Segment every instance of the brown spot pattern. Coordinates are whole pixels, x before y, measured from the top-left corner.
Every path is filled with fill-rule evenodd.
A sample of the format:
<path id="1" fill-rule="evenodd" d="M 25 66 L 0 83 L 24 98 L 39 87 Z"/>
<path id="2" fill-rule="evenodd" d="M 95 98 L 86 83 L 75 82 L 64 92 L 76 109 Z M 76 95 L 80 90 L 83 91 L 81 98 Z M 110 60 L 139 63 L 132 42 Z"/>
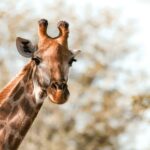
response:
<path id="1" fill-rule="evenodd" d="M 31 115 L 34 111 L 34 109 L 27 98 L 24 97 L 21 101 L 20 106 L 25 114 L 28 116 L 32 116 Z"/>
<path id="2" fill-rule="evenodd" d="M 15 137 L 13 140 L 12 144 L 12 148 L 10 149 L 15 150 L 16 150 L 21 142 L 23 140 L 18 137 Z"/>
<path id="3" fill-rule="evenodd" d="M 33 121 L 33 120 L 30 119 L 32 118 L 27 117 L 25 118 L 24 119 L 21 126 L 20 133 L 21 136 L 25 136 L 25 135 L 30 127 Z"/>
<path id="4" fill-rule="evenodd" d="M 12 110 L 10 116 L 9 114 L 8 120 L 11 120 L 18 112 L 19 108 L 16 104 L 16 106 L 14 106 Z"/>
<path id="5" fill-rule="evenodd" d="M 0 124 L 0 130 L 4 128 L 4 125 L 2 124 Z"/>
<path id="6" fill-rule="evenodd" d="M 22 87 L 19 87 L 19 88 L 15 94 L 13 98 L 14 98 L 14 101 L 20 100 L 19 99 L 24 91 L 24 87 L 20 86 Z"/>
<path id="7" fill-rule="evenodd" d="M 6 135 L 6 129 L 4 127 L 3 130 L 0 130 L 0 149 L 5 138 L 5 135 Z M 1 149 L 0 150 L 1 150 Z"/>
<path id="8" fill-rule="evenodd" d="M 3 104 L 2 105 L 0 108 L 0 120 L 5 120 L 8 116 L 11 111 L 12 107 L 10 103 L 6 102 Z"/>
<path id="9" fill-rule="evenodd" d="M 19 114 L 17 117 L 17 115 L 13 117 L 9 122 L 9 126 L 13 129 L 18 130 L 20 127 L 22 122 L 23 116 L 20 117 Z"/>
<path id="10" fill-rule="evenodd" d="M 8 142 L 4 144 L 7 145 L 8 149 L 9 150 L 16 150 L 20 143 L 22 139 L 16 135 L 11 133 L 10 133 L 6 140 Z"/>

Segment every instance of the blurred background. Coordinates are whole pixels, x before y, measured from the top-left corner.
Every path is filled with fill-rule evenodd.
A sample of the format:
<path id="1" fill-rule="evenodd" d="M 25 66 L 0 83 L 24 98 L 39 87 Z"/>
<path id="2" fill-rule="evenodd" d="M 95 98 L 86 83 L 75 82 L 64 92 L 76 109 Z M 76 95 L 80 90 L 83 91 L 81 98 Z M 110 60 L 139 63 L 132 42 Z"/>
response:
<path id="1" fill-rule="evenodd" d="M 42 18 L 46 18 L 49 22 L 48 33 L 52 36 L 58 35 L 57 22 L 64 19 L 70 23 L 70 30 L 69 45 L 70 49 L 81 49 L 82 53 L 78 58 L 77 63 L 74 63 L 70 71 L 69 82 L 69 86 L 71 95 L 69 100 L 66 104 L 58 106 L 47 101 L 45 103 L 19 149 L 22 150 L 150 150 L 150 93 L 149 95 L 150 87 L 150 46 L 149 42 L 150 36 L 150 0 L 94 0 L 75 0 L 77 1 L 61 0 L 50 1 L 44 0 L 24 0 L 20 1 L 14 0 L 1 0 L 0 5 L 0 88 L 1 90 L 7 82 L 8 83 L 29 60 L 24 58 L 19 55 L 16 49 L 15 42 L 16 37 L 19 36 L 32 40 L 36 44 L 38 40 L 37 33 L 37 21 Z"/>

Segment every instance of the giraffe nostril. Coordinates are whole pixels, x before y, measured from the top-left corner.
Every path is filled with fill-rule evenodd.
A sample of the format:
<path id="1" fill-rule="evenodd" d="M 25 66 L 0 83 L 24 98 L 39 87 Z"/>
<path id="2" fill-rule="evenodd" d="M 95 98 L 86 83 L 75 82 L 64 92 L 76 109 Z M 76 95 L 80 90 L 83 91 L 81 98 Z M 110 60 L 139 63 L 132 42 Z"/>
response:
<path id="1" fill-rule="evenodd" d="M 62 90 L 66 89 L 67 88 L 67 84 L 63 82 L 52 82 L 51 84 L 51 88 L 57 90 L 57 89 Z"/>
<path id="2" fill-rule="evenodd" d="M 58 83 L 54 82 L 52 83 L 51 84 L 51 88 L 56 90 L 57 88 L 57 84 Z"/>
<path id="3" fill-rule="evenodd" d="M 66 88 L 67 87 L 66 83 L 59 83 L 58 88 L 62 90 Z"/>

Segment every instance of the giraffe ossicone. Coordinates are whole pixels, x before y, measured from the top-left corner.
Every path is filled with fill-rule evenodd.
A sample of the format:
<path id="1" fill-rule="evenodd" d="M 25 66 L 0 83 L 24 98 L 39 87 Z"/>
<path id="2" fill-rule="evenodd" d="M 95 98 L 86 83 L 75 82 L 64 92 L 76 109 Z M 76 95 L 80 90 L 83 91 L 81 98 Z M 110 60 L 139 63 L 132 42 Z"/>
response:
<path id="1" fill-rule="evenodd" d="M 52 37 L 47 34 L 48 21 L 45 19 L 41 19 L 38 23 L 38 34 L 39 40 L 37 45 L 33 45 L 31 41 L 20 37 L 16 38 L 16 45 L 19 52 L 23 57 L 31 58 L 30 62 L 26 65 L 18 75 L 0 92 L 0 150 L 13 150 L 17 149 L 31 125 L 44 101 L 47 97 L 52 103 L 61 104 L 65 103 L 68 99 L 69 95 L 68 85 L 67 85 L 69 69 L 72 64 L 75 60 L 75 58 L 79 51 L 74 52 L 69 50 L 68 45 L 69 28 L 69 24 L 65 21 L 61 21 L 58 23 L 59 35 L 56 37 Z"/>

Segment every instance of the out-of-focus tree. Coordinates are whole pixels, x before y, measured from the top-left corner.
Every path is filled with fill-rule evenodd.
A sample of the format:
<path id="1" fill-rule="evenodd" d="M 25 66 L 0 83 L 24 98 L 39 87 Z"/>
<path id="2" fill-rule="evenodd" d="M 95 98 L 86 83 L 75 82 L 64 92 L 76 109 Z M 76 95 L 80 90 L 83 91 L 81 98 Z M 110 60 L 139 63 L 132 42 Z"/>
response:
<path id="1" fill-rule="evenodd" d="M 109 9 L 100 9 L 94 14 L 92 8 L 88 7 L 80 17 L 73 7 L 65 5 L 63 1 L 58 0 L 50 5 L 45 5 L 44 9 L 43 16 L 48 16 L 49 24 L 48 32 L 54 35 L 58 34 L 56 29 L 51 30 L 55 22 L 59 20 L 66 19 L 70 24 L 70 35 L 69 39 L 70 47 L 81 48 L 82 53 L 78 61 L 72 70 L 70 75 L 71 77 L 70 84 L 71 97 L 67 104 L 60 106 L 51 104 L 47 100 L 22 144 L 20 148 L 22 150 L 30 149 L 35 150 L 80 150 L 122 150 L 118 138 L 121 134 L 125 132 L 128 123 L 138 116 L 137 110 L 147 108 L 149 101 L 135 97 L 131 98 L 128 94 L 124 94 L 120 89 L 120 85 L 116 84 L 121 73 L 129 77 L 128 72 L 124 72 L 120 69 L 115 69 L 114 64 L 119 60 L 123 60 L 124 57 L 135 49 L 135 47 L 130 40 L 133 34 L 134 28 L 132 22 L 122 23 L 121 16 L 115 10 Z M 36 23 L 39 18 L 30 7 L 26 8 L 22 11 L 16 11 L 12 14 L 5 11 L 0 16 L 1 20 L 5 18 L 5 27 L 9 33 L 5 39 L 1 39 L 1 44 L 8 46 L 6 52 L 9 56 L 9 58 L 16 58 L 13 60 L 17 61 L 19 55 L 16 55 L 16 51 L 10 51 L 10 46 L 15 50 L 14 43 L 16 36 L 24 36 L 31 39 L 35 42 L 37 41 L 37 32 Z M 0 33 L 4 35 L 6 31 L 0 29 Z M 11 10 L 15 5 L 15 3 L 9 6 Z M 128 83 L 123 87 L 128 88 Z M 2 72 L 0 73 L 3 75 L 6 73 Z"/>
<path id="2" fill-rule="evenodd" d="M 82 19 L 73 13 L 73 8 L 69 9 L 71 13 L 68 15 L 64 8 L 65 7 L 60 0 L 56 6 L 47 9 L 55 12 L 52 20 L 57 20 L 60 18 L 60 14 L 65 17 L 70 21 L 71 25 L 70 39 L 71 47 L 84 49 L 77 64 L 71 74 L 72 80 L 70 81 L 72 94 L 70 100 L 66 106 L 49 106 L 47 102 L 40 114 L 40 117 L 36 120 L 24 142 L 21 149 L 29 149 L 30 147 L 41 150 L 46 149 L 58 150 L 62 149 L 67 150 L 75 150 L 79 149 L 86 150 L 95 150 L 112 149 L 116 150 L 118 147 L 117 136 L 123 132 L 125 128 L 125 124 L 127 123 L 131 116 L 127 117 L 123 117 L 124 113 L 128 111 L 127 104 L 123 106 L 117 106 L 125 99 L 123 94 L 115 87 L 113 87 L 113 80 L 117 80 L 119 70 L 116 70 L 112 65 L 116 60 L 121 59 L 135 47 L 128 41 L 134 31 L 130 23 L 122 25 L 120 21 L 120 17 L 112 10 L 101 10 L 97 16 L 94 16 L 86 11 L 88 17 L 82 18 Z M 58 6 L 60 8 L 55 11 Z M 106 88 L 102 88 L 104 84 Z"/>
<path id="3" fill-rule="evenodd" d="M 0 60 L 0 90 L 8 81 L 9 77 L 9 73 L 6 65 L 5 64 L 3 60 Z"/>

